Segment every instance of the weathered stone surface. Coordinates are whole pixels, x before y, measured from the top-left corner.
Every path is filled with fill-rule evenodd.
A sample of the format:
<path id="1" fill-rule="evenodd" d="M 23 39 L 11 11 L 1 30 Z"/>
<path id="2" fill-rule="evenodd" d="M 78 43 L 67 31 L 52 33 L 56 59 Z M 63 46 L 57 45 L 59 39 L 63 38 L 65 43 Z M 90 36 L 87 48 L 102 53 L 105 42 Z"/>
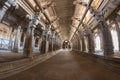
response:
<path id="1" fill-rule="evenodd" d="M 96 62 L 96 63 L 92 61 L 88 58 L 86 58 L 82 56 L 81 56 L 75 52 L 63 51 L 60 52 L 55 56 L 48 60 L 44 62 L 39 64 L 32 68 L 15 75 L 12 76 L 2 80 L 119 80 L 120 78 L 120 76 L 117 74 L 107 69 Z"/>

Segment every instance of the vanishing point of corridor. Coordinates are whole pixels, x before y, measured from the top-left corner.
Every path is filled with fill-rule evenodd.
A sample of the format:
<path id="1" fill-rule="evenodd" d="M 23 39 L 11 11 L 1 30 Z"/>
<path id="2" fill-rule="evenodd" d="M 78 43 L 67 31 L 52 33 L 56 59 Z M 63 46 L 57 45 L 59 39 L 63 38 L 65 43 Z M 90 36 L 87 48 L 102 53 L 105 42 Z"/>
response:
<path id="1" fill-rule="evenodd" d="M 58 54 L 44 62 L 37 65 L 27 70 L 20 73 L 14 75 L 5 79 L 2 80 L 120 80 L 120 75 L 117 74 L 105 68 L 99 64 L 90 60 L 85 57 L 82 56 L 77 52 L 64 50 L 65 51 L 60 51 Z"/>

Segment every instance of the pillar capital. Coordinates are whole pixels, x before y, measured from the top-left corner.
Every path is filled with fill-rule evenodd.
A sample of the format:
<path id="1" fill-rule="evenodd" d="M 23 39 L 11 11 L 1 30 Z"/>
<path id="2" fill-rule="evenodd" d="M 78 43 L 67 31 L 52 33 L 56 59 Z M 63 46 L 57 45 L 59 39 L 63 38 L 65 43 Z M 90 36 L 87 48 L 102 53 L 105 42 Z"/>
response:
<path id="1" fill-rule="evenodd" d="M 5 3 L 6 6 L 11 7 L 11 5 L 15 7 L 16 9 L 20 6 L 18 5 L 16 0 L 7 0 Z"/>

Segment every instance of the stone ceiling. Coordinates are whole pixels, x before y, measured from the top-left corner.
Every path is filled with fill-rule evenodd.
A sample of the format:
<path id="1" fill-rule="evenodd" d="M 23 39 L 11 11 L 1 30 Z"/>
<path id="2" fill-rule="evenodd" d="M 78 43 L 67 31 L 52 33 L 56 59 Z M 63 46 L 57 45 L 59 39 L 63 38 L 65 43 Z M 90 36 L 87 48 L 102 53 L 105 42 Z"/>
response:
<path id="1" fill-rule="evenodd" d="M 74 13 L 74 9 L 73 0 L 53 0 L 53 1 L 55 4 L 55 10 L 57 15 L 59 19 L 59 21 L 61 28 L 61 34 L 63 38 L 64 39 L 68 39 L 69 32 L 70 30 L 70 26 L 72 23 L 71 17 L 72 17 Z"/>
<path id="2" fill-rule="evenodd" d="M 42 7 L 46 13 L 46 14 L 48 17 L 48 19 L 46 18 L 49 22 L 54 21 L 54 23 L 50 23 L 56 32 L 56 33 L 60 35 L 60 37 L 64 40 L 71 40 L 71 38 L 73 38 L 74 33 L 79 30 L 80 31 L 81 31 L 83 26 L 80 24 L 82 23 L 88 25 L 90 25 L 88 26 L 92 29 L 99 23 L 97 23 L 92 15 L 89 10 L 87 10 L 85 6 L 79 4 L 85 4 L 89 5 L 97 11 L 101 13 L 105 13 L 103 14 L 105 18 L 108 17 L 117 6 L 119 4 L 120 0 L 26 0 L 27 2 L 28 3 L 29 3 L 32 8 L 32 9 L 36 10 L 36 8 L 39 12 L 39 8 L 41 10 L 40 8 Z M 80 23 L 80 18 L 82 22 Z"/>

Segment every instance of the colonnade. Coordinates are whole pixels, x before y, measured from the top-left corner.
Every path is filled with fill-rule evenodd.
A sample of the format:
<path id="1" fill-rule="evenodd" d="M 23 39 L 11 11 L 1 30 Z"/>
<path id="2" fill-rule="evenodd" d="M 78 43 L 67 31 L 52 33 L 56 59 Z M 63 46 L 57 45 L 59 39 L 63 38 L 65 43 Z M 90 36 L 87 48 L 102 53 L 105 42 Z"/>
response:
<path id="1" fill-rule="evenodd" d="M 23 54 L 25 57 L 29 57 L 33 56 L 33 53 L 37 51 L 38 51 L 42 54 L 43 54 L 57 50 L 61 48 L 61 40 L 56 31 L 49 27 L 52 25 L 50 23 L 49 25 L 44 23 L 40 20 L 39 19 L 39 15 L 41 15 L 41 13 L 39 14 L 35 13 L 34 15 L 27 14 L 23 21 L 17 20 L 21 22 L 17 22 L 14 26 L 12 25 L 8 25 L 8 27 L 11 27 L 10 40 L 9 38 L 8 50 L 13 51 L 11 52 L 19 53 L 20 51 L 20 47 L 24 47 L 22 49 Z M 3 4 L 2 8 L 0 10 L 0 23 L 3 24 L 5 23 L 3 23 L 4 21 L 4 17 L 7 15 L 5 14 L 9 14 L 9 9 L 12 7 L 16 8 L 14 10 L 18 9 L 20 5 L 19 6 L 16 2 L 16 0 L 6 0 Z M 35 47 L 36 44 L 39 49 L 37 50 L 35 49 L 36 45 Z M 7 22 L 10 24 L 12 23 Z M 35 32 L 38 31 L 39 33 Z M 39 30 L 36 29 L 40 28 L 39 29 Z M 12 34 L 16 33 L 15 34 L 15 35 Z M 50 28 L 49 30 L 47 29 Z M 42 12 L 44 12 L 43 10 Z M 15 39 L 13 38 L 15 37 Z M 48 33 L 49 32 L 51 33 Z M 13 40 L 14 39 L 14 42 Z"/>
<path id="2" fill-rule="evenodd" d="M 82 29 L 77 31 L 71 41 L 72 41 L 73 46 L 73 50 L 75 50 L 85 52 L 92 54 L 94 54 L 96 52 L 95 49 L 96 43 L 94 38 L 96 37 L 93 35 L 98 34 L 99 34 L 100 39 L 101 43 L 100 42 L 101 46 L 101 50 L 103 51 L 103 55 L 106 56 L 110 56 L 114 54 L 114 47 L 112 39 L 112 37 L 113 37 L 115 36 L 111 35 L 111 26 L 109 25 L 115 24 L 115 26 L 117 34 L 118 39 L 119 51 L 120 49 L 120 27 L 119 29 L 120 25 L 120 19 L 119 21 L 120 15 L 116 13 L 118 12 L 116 11 L 119 11 L 119 9 L 112 13 L 112 15 L 109 15 L 111 16 L 106 19 L 105 17 L 104 17 L 90 6 L 89 7 L 88 9 L 98 24 L 94 29 L 90 29 L 92 28 L 88 25 L 82 23 Z M 81 5 L 85 6 L 86 8 L 86 5 L 80 4 Z M 108 22 L 110 23 L 107 23 Z"/>

